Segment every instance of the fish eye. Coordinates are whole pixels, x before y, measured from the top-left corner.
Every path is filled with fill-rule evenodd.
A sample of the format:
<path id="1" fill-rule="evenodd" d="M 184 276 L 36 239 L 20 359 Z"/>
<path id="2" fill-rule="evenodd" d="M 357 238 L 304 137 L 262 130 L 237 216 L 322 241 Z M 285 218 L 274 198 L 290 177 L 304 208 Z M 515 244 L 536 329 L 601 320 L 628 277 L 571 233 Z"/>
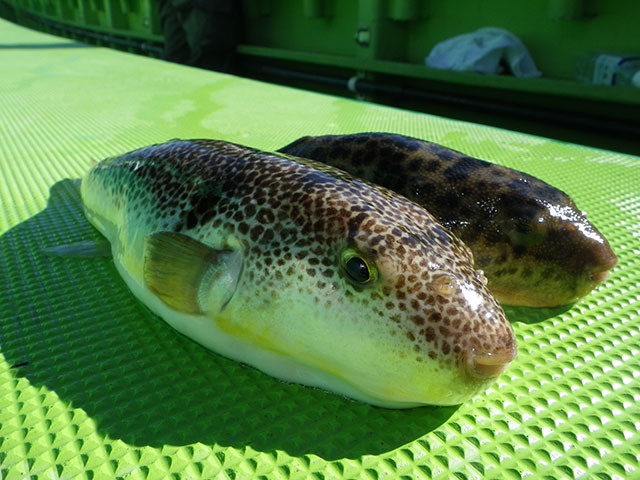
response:
<path id="1" fill-rule="evenodd" d="M 377 276 L 377 271 L 371 262 L 370 262 L 361 254 L 355 250 L 351 249 L 347 249 L 342 255 L 341 264 L 347 279 L 353 283 L 359 285 L 366 285 L 376 280 Z"/>
<path id="2" fill-rule="evenodd" d="M 547 230 L 547 224 L 544 217 L 538 217 L 533 220 L 529 220 L 522 218 L 514 219 L 513 229 L 505 231 L 514 245 L 526 247 L 533 247 L 542 243 L 546 236 Z"/>

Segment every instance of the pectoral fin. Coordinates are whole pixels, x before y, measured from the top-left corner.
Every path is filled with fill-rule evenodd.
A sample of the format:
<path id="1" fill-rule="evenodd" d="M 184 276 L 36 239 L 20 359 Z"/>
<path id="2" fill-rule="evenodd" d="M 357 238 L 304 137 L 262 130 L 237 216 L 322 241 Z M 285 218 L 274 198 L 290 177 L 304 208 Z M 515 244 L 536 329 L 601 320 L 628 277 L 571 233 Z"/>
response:
<path id="1" fill-rule="evenodd" d="M 194 315 L 215 314 L 221 311 L 233 296 L 242 271 L 242 254 L 238 250 L 213 248 L 185 235 L 171 232 L 160 232 L 149 236 L 145 240 L 144 280 L 149 289 L 159 297 L 167 306 L 178 311 Z"/>

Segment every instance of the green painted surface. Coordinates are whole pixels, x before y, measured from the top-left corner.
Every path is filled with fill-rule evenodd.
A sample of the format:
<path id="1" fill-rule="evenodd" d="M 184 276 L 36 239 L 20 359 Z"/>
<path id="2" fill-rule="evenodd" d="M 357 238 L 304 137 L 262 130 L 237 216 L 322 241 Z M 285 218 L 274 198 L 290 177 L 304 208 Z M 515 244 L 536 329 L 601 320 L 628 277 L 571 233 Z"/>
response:
<path id="1" fill-rule="evenodd" d="M 323 0 L 323 17 L 307 18 L 302 3 L 296 0 L 252 0 L 246 3 L 268 6 L 261 15 L 248 15 L 245 19 L 245 44 L 268 48 L 357 57 L 424 65 L 424 59 L 437 43 L 454 36 L 491 26 L 507 29 L 522 39 L 545 77 L 552 78 L 573 79 L 576 58 L 589 50 L 623 52 L 638 55 L 637 26 L 640 22 L 640 6 L 636 0 L 621 0 L 614 2 L 596 2 L 592 0 L 556 0 L 525 2 L 515 2 L 508 0 L 493 0 L 489 2 L 470 0 L 431 0 L 427 2 L 415 0 L 363 0 L 357 1 Z M 369 46 L 358 46 L 354 40 L 354 32 L 361 27 L 371 27 L 371 42 Z M 403 10 L 407 14 L 398 16 Z"/>
<path id="2" fill-rule="evenodd" d="M 640 347 L 640 258 L 638 249 L 640 162 L 638 158 L 445 119 L 254 82 L 100 48 L 84 47 L 0 21 L 0 65 L 5 67 L 0 80 L 0 473 L 2 479 L 44 478 L 144 479 L 153 478 L 358 478 L 503 479 L 538 478 L 631 479 L 640 477 Z M 255 370 L 214 355 L 181 336 L 141 306 L 127 290 L 109 259 L 62 259 L 43 256 L 42 248 L 97 237 L 82 215 L 74 180 L 101 158 L 174 137 L 214 137 L 272 150 L 306 134 L 348 133 L 367 130 L 390 131 L 417 136 L 539 176 L 570 193 L 610 241 L 621 262 L 599 291 L 565 311 L 508 309 L 521 348 L 517 360 L 492 388 L 460 407 L 395 411 L 375 408 L 317 390 L 281 383 Z"/>
<path id="3" fill-rule="evenodd" d="M 124 37 L 155 41 L 162 41 L 162 34 L 159 23 L 157 8 L 157 1 L 151 0 L 5 0 L 7 4 L 12 5 L 17 13 L 19 18 L 25 21 L 30 22 L 24 15 L 32 14 L 47 20 L 96 32 L 111 34 Z"/>
<path id="4" fill-rule="evenodd" d="M 242 54 L 258 57 L 305 62 L 329 67 L 332 66 L 393 75 L 401 75 L 405 77 L 451 83 L 453 89 L 461 91 L 470 86 L 483 87 L 500 91 L 505 89 L 516 91 L 518 95 L 533 93 L 551 93 L 557 97 L 597 100 L 604 100 L 629 104 L 629 112 L 619 112 L 620 117 L 626 116 L 631 120 L 637 119 L 637 111 L 631 112 L 631 106 L 640 105 L 640 89 L 622 88 L 613 88 L 608 86 L 581 84 L 572 81 L 543 78 L 524 79 L 511 76 L 487 75 L 469 72 L 456 72 L 454 76 L 448 71 L 427 68 L 415 64 L 331 55 L 245 45 L 239 45 L 237 51 Z"/>

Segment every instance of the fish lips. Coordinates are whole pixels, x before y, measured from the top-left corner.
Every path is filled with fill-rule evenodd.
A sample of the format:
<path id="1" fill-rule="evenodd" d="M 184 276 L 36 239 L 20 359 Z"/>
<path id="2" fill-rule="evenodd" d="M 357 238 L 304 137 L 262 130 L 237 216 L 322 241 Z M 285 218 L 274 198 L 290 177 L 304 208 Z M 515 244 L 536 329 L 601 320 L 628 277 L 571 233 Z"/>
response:
<path id="1" fill-rule="evenodd" d="M 504 372 L 517 355 L 517 348 L 514 341 L 512 348 L 508 348 L 491 352 L 480 352 L 473 350 L 466 356 L 465 366 L 469 375 L 473 378 L 480 380 L 491 380 L 496 378 Z"/>

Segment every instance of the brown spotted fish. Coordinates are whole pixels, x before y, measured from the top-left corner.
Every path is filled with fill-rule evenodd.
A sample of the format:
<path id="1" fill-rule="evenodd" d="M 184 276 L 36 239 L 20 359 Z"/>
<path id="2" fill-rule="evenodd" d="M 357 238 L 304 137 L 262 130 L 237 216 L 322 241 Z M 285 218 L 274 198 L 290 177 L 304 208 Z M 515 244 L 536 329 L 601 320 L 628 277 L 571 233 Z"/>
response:
<path id="1" fill-rule="evenodd" d="M 426 404 L 449 405 L 463 402 L 492 383 L 517 355 L 513 331 L 498 303 L 488 291 L 482 274 L 473 268 L 469 249 L 420 207 L 385 188 L 374 186 L 324 164 L 211 140 L 175 140 L 106 159 L 93 168 L 80 183 L 86 217 L 109 241 L 117 269 L 135 296 L 177 330 L 215 352 L 253 366 L 280 379 L 319 387 L 376 405 L 401 408 Z"/>
<path id="2" fill-rule="evenodd" d="M 335 166 L 363 179 L 388 188 L 421 205 L 472 250 L 476 268 L 481 269 L 488 279 L 488 287 L 500 302 L 511 305 L 542 307 L 561 306 L 578 300 L 607 278 L 609 270 L 616 265 L 617 259 L 608 242 L 587 219 L 567 194 L 528 174 L 471 157 L 436 144 L 404 136 L 385 133 L 364 133 L 349 135 L 303 137 L 278 151 L 315 160 Z"/>

